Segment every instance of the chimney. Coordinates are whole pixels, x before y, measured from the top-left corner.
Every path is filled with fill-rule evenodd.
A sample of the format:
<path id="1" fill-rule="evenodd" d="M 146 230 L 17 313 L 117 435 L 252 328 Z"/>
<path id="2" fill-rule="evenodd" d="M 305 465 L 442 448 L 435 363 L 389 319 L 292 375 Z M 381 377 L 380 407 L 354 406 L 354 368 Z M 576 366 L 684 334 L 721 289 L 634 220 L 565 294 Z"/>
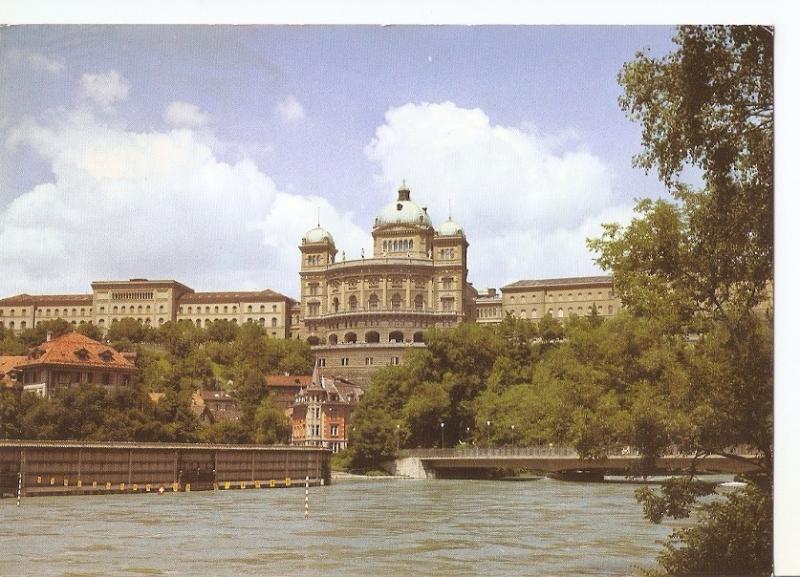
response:
<path id="1" fill-rule="evenodd" d="M 46 334 L 46 342 L 50 342 L 52 340 L 52 336 L 53 336 L 51 331 L 48 331 Z"/>

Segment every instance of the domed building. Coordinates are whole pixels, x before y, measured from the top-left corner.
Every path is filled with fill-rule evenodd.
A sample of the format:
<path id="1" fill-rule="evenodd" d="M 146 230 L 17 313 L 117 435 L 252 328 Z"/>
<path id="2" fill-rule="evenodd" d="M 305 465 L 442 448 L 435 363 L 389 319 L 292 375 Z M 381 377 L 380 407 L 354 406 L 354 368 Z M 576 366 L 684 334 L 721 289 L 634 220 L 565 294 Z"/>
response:
<path id="1" fill-rule="evenodd" d="M 338 376 L 365 387 L 372 373 L 382 365 L 401 363 L 410 348 L 424 346 L 423 335 L 426 329 L 451 327 L 472 318 L 477 291 L 467 282 L 467 240 L 462 228 L 450 218 L 435 230 L 426 208 L 411 200 L 411 191 L 404 183 L 398 191 L 397 200 L 384 206 L 375 219 L 373 229 L 373 256 L 347 259 L 344 253 L 337 259 L 338 252 L 332 234 L 318 226 L 305 234 L 301 241 L 301 296 L 299 310 L 299 336 L 313 345 L 318 367 L 327 375 Z"/>

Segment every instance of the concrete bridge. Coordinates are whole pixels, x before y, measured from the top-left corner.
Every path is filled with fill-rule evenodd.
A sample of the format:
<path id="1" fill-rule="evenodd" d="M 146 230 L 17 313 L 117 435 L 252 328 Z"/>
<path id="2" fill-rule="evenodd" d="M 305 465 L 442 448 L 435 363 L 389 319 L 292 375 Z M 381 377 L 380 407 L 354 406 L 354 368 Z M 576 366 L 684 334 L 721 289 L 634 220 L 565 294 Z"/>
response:
<path id="1" fill-rule="evenodd" d="M 574 449 L 567 447 L 512 447 L 490 448 L 462 447 L 446 449 L 415 449 L 398 451 L 394 473 L 414 478 L 483 476 L 489 470 L 508 469 L 529 471 L 549 474 L 566 479 L 599 480 L 606 474 L 619 475 L 636 472 L 639 477 L 643 472 L 635 468 L 641 464 L 641 455 L 633 451 L 624 449 L 596 459 L 582 459 Z M 740 474 L 759 470 L 757 460 L 759 456 L 752 451 L 739 449 L 729 452 L 735 456 L 711 455 L 696 459 L 693 455 L 668 454 L 656 459 L 654 467 L 646 472 L 650 475 L 676 473 L 689 471 L 692 467 L 699 473 L 717 473 Z"/>

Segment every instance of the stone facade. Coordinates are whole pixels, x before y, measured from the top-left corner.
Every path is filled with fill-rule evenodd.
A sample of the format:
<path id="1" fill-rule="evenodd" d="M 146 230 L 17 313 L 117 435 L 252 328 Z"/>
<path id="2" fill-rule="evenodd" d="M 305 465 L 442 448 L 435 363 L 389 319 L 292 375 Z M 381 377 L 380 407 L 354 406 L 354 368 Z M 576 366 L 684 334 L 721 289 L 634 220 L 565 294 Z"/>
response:
<path id="1" fill-rule="evenodd" d="M 612 316 L 621 310 L 621 304 L 611 275 L 535 280 L 522 280 L 502 287 L 502 314 L 510 314 L 515 317 L 537 321 L 548 314 L 557 319 L 563 319 L 572 314 L 579 316 L 588 316 L 595 307 L 600 316 Z"/>
<path id="2" fill-rule="evenodd" d="M 382 365 L 401 363 L 409 347 L 422 346 L 424 330 L 452 327 L 473 318 L 477 292 L 467 281 L 467 250 L 469 245 L 462 229 L 450 218 L 435 230 L 426 209 L 411 201 L 409 189 L 404 185 L 398 192 L 398 199 L 384 208 L 375 220 L 373 228 L 373 257 L 367 258 L 363 255 L 349 261 L 343 252 L 340 259 L 332 235 L 320 227 L 311 230 L 303 238 L 299 247 L 301 254 L 301 291 L 297 335 L 313 345 L 319 366 L 327 372 L 364 385 L 373 371 Z"/>
<path id="3" fill-rule="evenodd" d="M 16 331 L 32 328 L 42 321 L 62 319 L 74 325 L 89 323 L 105 329 L 122 318 L 131 317 L 148 326 L 159 326 L 169 321 L 188 320 L 204 327 L 215 320 L 224 319 L 236 323 L 255 322 L 264 327 L 268 334 L 276 338 L 287 338 L 291 335 L 290 312 L 295 303 L 293 299 L 270 290 L 243 292 L 197 292 L 185 285 L 173 280 L 131 279 L 127 281 L 96 281 L 91 284 L 93 290 L 92 294 L 58 295 L 21 295 L 0 299 L 0 326 Z"/>

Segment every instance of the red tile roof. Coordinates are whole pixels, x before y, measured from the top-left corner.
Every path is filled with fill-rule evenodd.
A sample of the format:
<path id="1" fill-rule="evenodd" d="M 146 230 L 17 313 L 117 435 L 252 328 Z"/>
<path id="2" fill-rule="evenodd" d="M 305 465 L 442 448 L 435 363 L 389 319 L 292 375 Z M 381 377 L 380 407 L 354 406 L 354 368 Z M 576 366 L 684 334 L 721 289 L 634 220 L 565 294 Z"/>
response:
<path id="1" fill-rule="evenodd" d="M 0 356 L 0 384 L 11 385 L 12 383 L 9 375 L 10 371 L 23 362 L 27 361 L 27 356 Z"/>
<path id="2" fill-rule="evenodd" d="M 312 375 L 294 375 L 272 374 L 264 376 L 268 387 L 297 387 L 299 386 L 306 387 L 312 383 Z"/>
<path id="3" fill-rule="evenodd" d="M 275 302 L 291 300 L 286 296 L 268 289 L 261 291 L 243 291 L 221 292 L 195 292 L 182 295 L 178 300 L 178 304 L 219 303 L 258 302 Z"/>
<path id="4" fill-rule="evenodd" d="M 137 370 L 134 364 L 109 345 L 96 341 L 78 333 L 70 332 L 44 343 L 33 349 L 24 362 L 20 364 L 18 368 L 41 365 L 57 365 L 77 367 L 86 366 L 133 371 Z"/>
<path id="5" fill-rule="evenodd" d="M 0 299 L 0 306 L 68 306 L 73 305 L 92 306 L 92 294 L 68 294 L 46 295 L 31 295 L 24 293 L 17 295 Z"/>

